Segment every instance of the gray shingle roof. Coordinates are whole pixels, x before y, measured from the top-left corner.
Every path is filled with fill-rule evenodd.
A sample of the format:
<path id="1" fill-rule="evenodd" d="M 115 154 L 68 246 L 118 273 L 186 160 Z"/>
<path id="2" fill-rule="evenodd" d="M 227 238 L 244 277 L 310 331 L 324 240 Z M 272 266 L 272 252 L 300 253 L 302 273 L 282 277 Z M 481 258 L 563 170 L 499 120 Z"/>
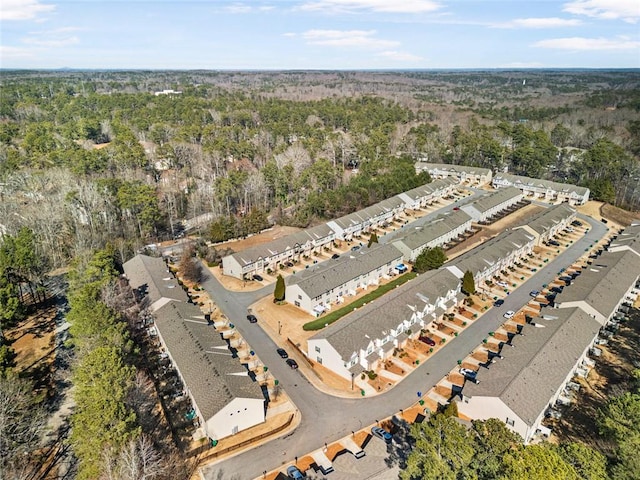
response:
<path id="1" fill-rule="evenodd" d="M 528 218 L 524 221 L 523 225 L 532 228 L 537 234 L 541 235 L 547 232 L 556 225 L 575 214 L 576 210 L 565 203 L 560 203 L 562 204 L 554 205 Z"/>
<path id="2" fill-rule="evenodd" d="M 561 308 L 563 303 L 584 301 L 608 319 L 613 313 L 621 298 L 636 281 L 640 273 L 640 257 L 634 251 L 626 250 L 618 252 L 605 252 L 597 258 L 593 260 L 593 264 L 590 266 L 556 297 L 555 302 Z"/>
<path id="3" fill-rule="evenodd" d="M 610 249 L 611 251 L 615 251 L 623 249 L 631 249 L 640 255 L 640 224 L 630 226 L 624 229 L 624 231 L 618 235 L 616 239 L 611 242 Z"/>
<path id="4" fill-rule="evenodd" d="M 356 252 L 346 252 L 340 258 L 317 264 L 288 277 L 287 285 L 297 284 L 311 298 L 316 298 L 334 288 L 338 287 L 359 276 L 373 271 L 382 266 L 394 261 L 400 261 L 403 255 L 394 245 L 384 244 L 373 244 L 371 248 L 364 247 Z"/>
<path id="5" fill-rule="evenodd" d="M 434 302 L 449 291 L 457 289 L 460 283 L 457 277 L 446 270 L 441 269 L 428 272 L 386 294 L 382 297 L 352 313 L 313 336 L 312 339 L 326 339 L 344 359 L 350 358 L 353 353 L 365 348 L 371 340 L 382 337 L 384 332 L 396 327 L 403 321 L 409 319 L 414 311 L 422 311 L 428 301 Z"/>
<path id="6" fill-rule="evenodd" d="M 555 310 L 548 313 L 559 318 L 552 320 L 537 318 L 533 321 L 545 327 L 529 325 L 524 326 L 524 336 L 516 336 L 513 341 L 514 348 L 505 347 L 502 351 L 503 359 L 497 360 L 487 372 L 481 369 L 478 376 L 479 384 L 468 382 L 464 386 L 463 395 L 469 397 L 499 397 L 523 420 L 531 426 L 547 407 L 551 398 L 563 384 L 579 358 L 598 333 L 600 325 L 597 321 L 578 308 Z"/>
<path id="7" fill-rule="evenodd" d="M 466 212 L 459 210 L 446 214 L 440 215 L 422 227 L 417 228 L 412 232 L 402 237 L 395 239 L 394 243 L 402 242 L 408 249 L 413 250 L 434 240 L 458 228 L 471 220 L 471 218 Z"/>
<path id="8" fill-rule="evenodd" d="M 237 359 L 232 357 L 226 342 L 212 326 L 207 325 L 203 314 L 197 306 L 179 302 L 171 302 L 155 311 L 155 325 L 174 362 L 202 415 L 208 420 L 235 398 L 246 398 L 265 399 L 260 386 L 247 375 L 248 371 Z"/>
<path id="9" fill-rule="evenodd" d="M 492 171 L 487 168 L 448 164 L 423 162 L 415 162 L 416 170 L 420 171 L 425 170 L 429 171 L 444 170 L 457 173 L 463 173 L 481 176 L 490 175 Z"/>
<path id="10" fill-rule="evenodd" d="M 450 178 L 446 178 L 444 179 L 436 180 L 432 182 L 415 188 L 405 192 L 400 195 L 407 195 L 410 199 L 415 200 L 420 198 L 431 194 L 448 186 L 458 183 L 456 179 Z"/>
<path id="11" fill-rule="evenodd" d="M 510 255 L 513 251 L 517 250 L 532 240 L 532 236 L 520 228 L 515 230 L 505 231 L 488 241 L 463 254 L 452 261 L 445 264 L 445 267 L 457 267 L 461 272 L 470 271 L 475 275 L 486 270 L 492 265 Z"/>
<path id="12" fill-rule="evenodd" d="M 129 281 L 131 288 L 138 290 L 142 293 L 146 291 L 146 299 L 150 305 L 163 298 L 186 302 L 188 297 L 173 275 L 169 270 L 163 259 L 158 257 L 152 257 L 139 254 L 123 264 L 125 274 Z"/>
<path id="13" fill-rule="evenodd" d="M 506 187 L 484 195 L 468 205 L 474 208 L 479 212 L 483 213 L 510 199 L 512 199 L 522 195 L 522 191 L 520 189 L 513 187 Z"/>
<path id="14" fill-rule="evenodd" d="M 538 179 L 506 173 L 499 173 L 494 176 L 493 182 L 499 182 L 503 179 L 509 182 L 514 186 L 518 187 L 519 185 L 553 190 L 557 192 L 563 192 L 567 193 L 574 192 L 580 196 L 582 196 L 590 190 L 587 188 L 574 185 Z"/>

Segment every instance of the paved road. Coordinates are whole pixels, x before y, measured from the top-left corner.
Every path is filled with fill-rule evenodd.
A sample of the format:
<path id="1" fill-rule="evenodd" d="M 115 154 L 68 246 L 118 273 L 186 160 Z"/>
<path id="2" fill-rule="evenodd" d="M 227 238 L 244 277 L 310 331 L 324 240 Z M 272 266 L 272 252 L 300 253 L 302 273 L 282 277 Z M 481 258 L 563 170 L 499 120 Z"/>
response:
<path id="1" fill-rule="evenodd" d="M 417 398 L 416 392 L 425 391 L 434 385 L 456 365 L 457 360 L 465 357 L 478 346 L 490 331 L 495 331 L 504 321 L 501 315 L 506 310 L 518 310 L 530 300 L 529 291 L 540 288 L 542 284 L 549 283 L 557 276 L 559 270 L 568 266 L 585 253 L 585 249 L 602 238 L 608 229 L 604 224 L 581 215 L 580 219 L 593 225 L 589 232 L 532 277 L 519 288 L 506 297 L 504 307 L 491 309 L 465 329 L 461 335 L 451 341 L 390 391 L 371 398 L 346 399 L 334 397 L 318 391 L 297 371 L 290 370 L 275 353 L 276 346 L 268 335 L 257 325 L 248 323 L 245 318 L 248 306 L 258 299 L 272 292 L 272 285 L 253 292 L 232 293 L 224 289 L 212 275 L 202 284 L 225 314 L 231 320 L 285 389 L 302 414 L 302 421 L 295 431 L 282 438 L 263 444 L 244 453 L 203 469 L 206 480 L 251 479 L 279 467 L 296 456 L 301 457 L 322 446 L 325 442 L 330 443 L 379 419 L 385 418 L 414 403 Z"/>

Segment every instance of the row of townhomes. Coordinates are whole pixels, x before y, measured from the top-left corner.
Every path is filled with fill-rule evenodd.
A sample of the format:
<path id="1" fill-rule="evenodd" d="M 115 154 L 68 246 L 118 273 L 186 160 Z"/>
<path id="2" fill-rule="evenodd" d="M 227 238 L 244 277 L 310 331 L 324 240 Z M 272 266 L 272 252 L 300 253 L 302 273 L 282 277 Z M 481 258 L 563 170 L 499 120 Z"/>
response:
<path id="1" fill-rule="evenodd" d="M 162 259 L 139 254 L 123 265 L 125 275 L 141 304 L 152 314 L 154 325 L 150 327 L 159 339 L 164 356 L 170 359 L 184 387 L 184 391 L 190 399 L 203 436 L 215 441 L 265 422 L 265 397 L 259 384 L 250 377 L 248 369 L 232 354 L 227 343 L 206 319 L 200 308 L 188 302 L 188 297 Z"/>
<path id="2" fill-rule="evenodd" d="M 559 202 L 566 202 L 572 205 L 583 205 L 589 200 L 590 190 L 584 187 L 521 176 L 505 173 L 498 173 L 493 177 L 492 184 L 494 188 L 515 187 L 521 190 L 526 197 L 533 199 L 538 199 L 552 203 Z"/>
<path id="3" fill-rule="evenodd" d="M 567 287 L 555 299 L 555 308 L 534 319 L 524 329 L 525 336 L 513 338 L 513 349 L 502 350 L 503 359 L 493 364 L 478 384 L 466 383 L 458 407 L 460 412 L 473 419 L 499 418 L 528 442 L 539 433 L 547 433 L 548 429 L 541 424 L 547 409 L 570 402 L 571 388 L 577 385 L 572 379 L 586 376 L 594 361 L 587 356 L 594 350 L 596 340 L 603 327 L 620 318 L 640 293 L 640 224 L 627 228 L 610 243 L 608 250 L 600 255 Z"/>
<path id="4" fill-rule="evenodd" d="M 521 228 L 533 235 L 536 239 L 534 244 L 538 246 L 569 226 L 576 216 L 576 210 L 565 203 L 550 206 L 550 207 L 528 218 L 526 224 L 515 228 Z"/>
<path id="5" fill-rule="evenodd" d="M 449 311 L 462 300 L 463 296 L 460 292 L 460 282 L 458 278 L 446 270 L 440 269 L 421 275 L 414 280 L 386 294 L 383 299 L 366 305 L 307 340 L 307 355 L 310 360 L 317 362 L 346 379 L 352 379 L 364 371 L 374 369 L 393 354 L 394 349 L 403 347 L 409 338 L 418 336 L 420 331 Z"/>
<path id="6" fill-rule="evenodd" d="M 292 303 L 309 313 L 317 316 L 330 309 L 332 305 L 342 303 L 347 296 L 353 296 L 371 286 L 377 286 L 382 278 L 389 278 L 395 274 L 394 267 L 402 262 L 402 253 L 392 245 L 374 243 L 370 248 L 364 247 L 357 251 L 351 251 L 344 254 L 339 258 L 317 264 L 288 277 L 285 297 L 288 302 Z"/>
<path id="7" fill-rule="evenodd" d="M 426 249 L 444 245 L 471 230 L 472 224 L 472 220 L 470 216 L 462 210 L 459 210 L 440 215 L 425 225 L 418 227 L 412 232 L 393 241 L 393 245 L 402 253 L 404 260 L 414 262 L 420 253 Z"/>
<path id="8" fill-rule="evenodd" d="M 486 168 L 447 164 L 422 162 L 421 160 L 415 163 L 416 172 L 420 173 L 427 170 L 432 179 L 456 178 L 461 183 L 468 185 L 484 185 L 490 183 L 492 179 L 492 173 L 491 169 Z"/>
<path id="9" fill-rule="evenodd" d="M 465 271 L 473 272 L 476 285 L 480 285 L 486 280 L 491 280 L 493 276 L 499 276 L 501 271 L 506 269 L 533 251 L 535 237 L 522 229 L 515 229 L 503 232 L 490 240 L 465 253 L 443 266 L 459 278 L 463 278 Z"/>
<path id="10" fill-rule="evenodd" d="M 522 192 L 518 189 L 514 187 L 500 189 L 484 195 L 478 199 L 470 203 L 461 206 L 460 209 L 464 211 L 471 217 L 473 222 L 487 222 L 493 217 L 499 214 L 505 210 L 517 204 L 522 200 L 523 196 Z"/>
<path id="11" fill-rule="evenodd" d="M 304 255 L 310 255 L 314 252 L 320 252 L 323 247 L 337 240 L 349 241 L 360 234 L 385 225 L 396 219 L 405 211 L 423 208 L 454 192 L 458 184 L 455 179 L 444 179 L 429 183 L 380 202 L 357 212 L 352 213 L 326 223 L 227 256 L 222 259 L 223 274 L 241 279 L 250 279 L 254 274 L 278 270 L 278 265 L 293 259 L 298 259 Z"/>

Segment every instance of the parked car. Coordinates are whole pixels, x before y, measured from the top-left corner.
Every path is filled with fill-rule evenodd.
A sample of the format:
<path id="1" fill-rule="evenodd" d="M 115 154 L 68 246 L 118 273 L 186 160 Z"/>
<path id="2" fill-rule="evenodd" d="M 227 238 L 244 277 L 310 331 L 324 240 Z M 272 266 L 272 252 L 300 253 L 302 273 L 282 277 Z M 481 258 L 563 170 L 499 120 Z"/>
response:
<path id="1" fill-rule="evenodd" d="M 262 276 L 258 274 L 255 274 L 252 276 L 253 280 L 258 281 L 263 281 L 263 277 Z"/>
<path id="2" fill-rule="evenodd" d="M 374 436 L 379 438 L 385 442 L 385 443 L 389 444 L 391 443 L 393 438 L 392 434 L 388 432 L 382 428 L 377 426 L 373 426 L 371 429 L 371 434 Z"/>
<path id="3" fill-rule="evenodd" d="M 288 267 L 292 267 L 294 266 L 293 262 L 289 261 L 284 264 Z"/>
<path id="4" fill-rule="evenodd" d="M 460 368 L 459 373 L 463 375 L 467 381 L 468 380 L 469 380 L 475 383 L 480 383 L 477 379 L 477 372 L 473 370 L 464 368 Z"/>
<path id="5" fill-rule="evenodd" d="M 549 240 L 548 243 L 553 246 L 560 246 L 560 243 L 558 241 L 554 240 Z"/>
<path id="6" fill-rule="evenodd" d="M 432 339 L 430 337 L 424 336 L 420 336 L 419 339 L 421 341 L 424 343 L 425 343 L 430 346 L 435 346 L 436 344 L 436 342 Z"/>
<path id="7" fill-rule="evenodd" d="M 361 247 L 358 245 L 354 246 L 351 249 L 351 251 L 355 252 L 359 250 L 360 250 Z"/>
<path id="8" fill-rule="evenodd" d="M 292 465 L 287 468 L 287 475 L 290 479 L 297 480 L 303 479 L 304 477 L 302 473 L 295 465 Z"/>
<path id="9" fill-rule="evenodd" d="M 511 310 L 508 311 L 503 314 L 503 316 L 504 318 L 509 319 L 513 318 L 515 314 L 515 312 Z"/>
<path id="10" fill-rule="evenodd" d="M 250 315 L 247 315 L 247 320 L 251 323 L 257 323 L 257 321 L 258 321 L 256 316 L 252 314 L 248 314 Z"/>
<path id="11" fill-rule="evenodd" d="M 278 348 L 276 351 L 279 355 L 281 358 L 286 359 L 288 358 L 288 353 L 282 348 Z"/>
<path id="12" fill-rule="evenodd" d="M 580 221 L 576 220 L 575 220 L 571 222 L 571 225 L 578 227 L 583 225 L 582 224 Z"/>
<path id="13" fill-rule="evenodd" d="M 498 282 L 494 282 L 499 286 L 500 286 L 504 288 L 508 287 L 508 283 L 503 281 L 496 281 Z"/>
<path id="14" fill-rule="evenodd" d="M 534 290 L 529 293 L 530 296 L 535 298 L 536 297 L 539 295 L 540 295 L 540 291 L 536 290 Z"/>
<path id="15" fill-rule="evenodd" d="M 504 304 L 504 300 L 502 299 L 497 299 L 493 304 L 494 307 L 499 307 L 503 305 Z"/>
<path id="16" fill-rule="evenodd" d="M 298 369 L 298 365 L 296 361 L 294 359 L 288 358 L 286 361 L 287 365 L 292 369 Z"/>
<path id="17" fill-rule="evenodd" d="M 556 293 L 562 293 L 562 292 L 564 288 L 563 286 L 554 286 L 550 288 L 550 292 Z"/>
<path id="18" fill-rule="evenodd" d="M 340 257 L 340 255 L 336 253 L 331 256 L 332 259 L 336 259 Z"/>
<path id="19" fill-rule="evenodd" d="M 407 271 L 408 270 L 406 266 L 403 264 L 399 264 L 394 267 L 399 273 L 403 273 Z"/>

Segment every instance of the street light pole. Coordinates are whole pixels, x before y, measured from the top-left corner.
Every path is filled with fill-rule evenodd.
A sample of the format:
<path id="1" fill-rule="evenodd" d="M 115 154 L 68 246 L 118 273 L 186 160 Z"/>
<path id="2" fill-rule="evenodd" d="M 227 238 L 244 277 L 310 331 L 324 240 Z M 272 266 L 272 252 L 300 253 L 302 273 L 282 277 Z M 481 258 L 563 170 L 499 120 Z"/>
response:
<path id="1" fill-rule="evenodd" d="M 354 388 L 354 372 L 351 372 L 351 389 L 353 392 Z"/>
<path id="2" fill-rule="evenodd" d="M 281 332 L 281 323 L 278 319 L 278 333 L 280 336 Z"/>

